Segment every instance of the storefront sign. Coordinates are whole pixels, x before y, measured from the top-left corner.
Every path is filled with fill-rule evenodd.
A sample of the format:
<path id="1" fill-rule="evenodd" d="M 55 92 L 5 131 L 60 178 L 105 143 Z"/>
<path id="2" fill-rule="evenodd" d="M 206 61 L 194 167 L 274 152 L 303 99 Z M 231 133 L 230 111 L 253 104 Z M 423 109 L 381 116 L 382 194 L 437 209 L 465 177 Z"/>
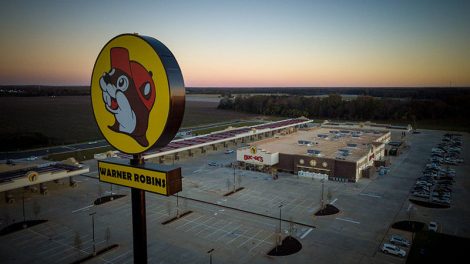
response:
<path id="1" fill-rule="evenodd" d="M 259 156 L 248 155 L 244 155 L 244 159 L 245 161 L 250 160 L 255 160 L 259 162 L 263 162 L 263 157 Z"/>
<path id="2" fill-rule="evenodd" d="M 139 189 L 151 192 L 168 196 L 176 193 L 182 190 L 181 175 L 181 168 L 170 167 L 153 164 L 145 164 L 138 167 L 130 165 L 128 160 L 114 158 L 103 161 L 98 161 L 98 169 L 100 181 Z"/>
<path id="3" fill-rule="evenodd" d="M 91 82 L 91 96 L 94 115 L 99 128 L 105 138 L 113 147 L 125 153 L 132 154 L 139 154 L 153 147 L 162 147 L 166 145 L 173 139 L 179 128 L 184 114 L 185 92 L 182 74 L 177 62 L 173 55 L 166 46 L 154 38 L 133 34 L 122 34 L 109 41 L 100 52 L 94 66 Z"/>

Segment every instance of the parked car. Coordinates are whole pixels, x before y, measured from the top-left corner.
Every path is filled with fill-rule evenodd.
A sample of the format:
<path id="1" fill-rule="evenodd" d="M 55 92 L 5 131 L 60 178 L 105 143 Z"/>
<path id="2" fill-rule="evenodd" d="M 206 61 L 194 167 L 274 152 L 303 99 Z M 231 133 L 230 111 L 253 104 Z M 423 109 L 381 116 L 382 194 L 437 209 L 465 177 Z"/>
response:
<path id="1" fill-rule="evenodd" d="M 408 247 L 410 246 L 410 242 L 406 239 L 399 235 L 394 234 L 394 235 L 391 236 L 390 241 L 392 243 L 396 245 Z"/>
<path id="2" fill-rule="evenodd" d="M 28 161 L 33 161 L 38 159 L 38 157 L 36 156 L 31 156 L 25 159 Z"/>
<path id="3" fill-rule="evenodd" d="M 413 193 L 414 196 L 422 198 L 429 198 L 429 194 L 423 193 L 415 193 L 417 194 Z"/>
<path id="4" fill-rule="evenodd" d="M 438 230 L 438 223 L 434 221 L 431 221 L 428 225 L 428 230 L 431 231 L 437 232 Z"/>
<path id="5" fill-rule="evenodd" d="M 227 150 L 226 149 L 224 153 L 226 154 L 230 154 L 234 152 L 234 150 L 230 149 Z"/>
<path id="6" fill-rule="evenodd" d="M 406 252 L 402 249 L 395 245 L 387 243 L 384 243 L 381 248 L 382 252 L 389 254 L 395 255 L 398 256 L 404 257 L 406 256 Z"/>
<path id="7" fill-rule="evenodd" d="M 212 161 L 207 164 L 210 166 L 217 166 L 217 163 L 213 161 Z"/>

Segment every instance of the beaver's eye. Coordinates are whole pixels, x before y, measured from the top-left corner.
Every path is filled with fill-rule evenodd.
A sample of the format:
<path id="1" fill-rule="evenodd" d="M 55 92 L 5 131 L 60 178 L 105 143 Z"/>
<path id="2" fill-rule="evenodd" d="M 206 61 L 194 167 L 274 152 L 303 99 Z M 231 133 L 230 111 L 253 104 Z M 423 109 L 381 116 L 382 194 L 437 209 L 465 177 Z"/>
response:
<path id="1" fill-rule="evenodd" d="M 119 90 L 126 91 L 128 87 L 128 78 L 124 75 L 122 75 L 118 78 L 117 83 L 117 87 Z"/>

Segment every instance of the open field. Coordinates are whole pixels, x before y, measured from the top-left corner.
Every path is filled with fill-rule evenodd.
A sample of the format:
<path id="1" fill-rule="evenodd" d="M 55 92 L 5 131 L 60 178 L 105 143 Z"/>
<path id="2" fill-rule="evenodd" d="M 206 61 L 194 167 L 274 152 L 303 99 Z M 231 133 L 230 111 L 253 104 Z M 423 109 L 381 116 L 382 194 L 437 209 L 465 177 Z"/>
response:
<path id="1" fill-rule="evenodd" d="M 356 184 L 326 181 L 324 189 L 332 193 L 330 201 L 342 211 L 337 215 L 314 217 L 313 213 L 320 207 L 321 182 L 282 173 L 278 180 L 272 180 L 269 175 L 252 171 L 235 170 L 236 175 L 241 175 L 241 185 L 245 189 L 226 197 L 222 196 L 232 187 L 227 187 L 227 181 L 233 181 L 233 170 L 224 166 L 235 160 L 235 153 L 212 152 L 189 159 L 178 161 L 175 165 L 182 167 L 183 178 L 183 190 L 179 195 L 179 209 L 194 212 L 167 225 L 160 224 L 176 214 L 176 197 L 166 197 L 147 193 L 147 223 L 149 263 L 207 263 L 209 258 L 206 252 L 212 248 L 214 263 L 312 263 L 374 263 L 405 263 L 405 259 L 383 254 L 377 249 L 393 234 L 400 234 L 411 240 L 411 233 L 390 228 L 394 222 L 408 219 L 412 207 L 412 220 L 423 222 L 436 221 L 440 224 L 442 233 L 470 238 L 469 220 L 470 180 L 467 176 L 470 166 L 469 134 L 464 133 L 462 157 L 466 160 L 464 164 L 455 167 L 457 173 L 452 196 L 452 207 L 448 209 L 433 209 L 409 205 L 409 190 L 419 175 L 433 147 L 440 141 L 444 131 L 423 130 L 421 134 L 407 136 L 407 143 L 410 147 L 400 156 L 391 158 L 391 168 L 389 173 L 374 180 L 362 179 Z M 110 191 L 110 185 L 97 182 L 96 161 L 92 160 L 86 163 L 92 166 L 86 176 L 74 177 L 80 183 L 76 189 L 60 184 L 48 183 L 49 196 L 26 192 L 26 219 L 34 218 L 33 205 L 36 200 L 41 209 L 36 218 L 50 220 L 43 224 L 1 237 L 0 258 L 6 262 L 23 263 L 39 262 L 56 263 L 70 263 L 92 250 L 92 231 L 90 213 L 95 212 L 95 235 L 98 250 L 106 245 L 105 233 L 108 226 L 112 232 L 109 244 L 118 243 L 119 247 L 96 258 L 89 263 L 133 263 L 130 193 L 128 188 L 113 186 L 113 192 L 129 195 L 123 198 L 97 206 L 89 206 L 99 195 Z M 279 225 L 279 206 L 282 201 L 282 232 L 285 237 L 289 232 L 303 244 L 302 250 L 294 255 L 282 257 L 270 257 L 265 254 L 272 248 Z M 14 204 L 6 204 L 0 200 L 0 229 L 14 219 L 22 219 L 21 199 Z M 81 243 L 78 250 L 75 241 L 78 233 Z M 208 166 L 209 161 L 215 162 L 219 166 Z M 18 198 L 22 193 L 18 191 L 13 194 Z M 298 223 L 293 225 L 289 223 L 290 219 Z"/>
<path id="2" fill-rule="evenodd" d="M 7 145 L 6 142 L 11 139 L 11 135 L 17 135 L 21 133 L 39 133 L 49 138 L 53 145 L 67 144 L 99 139 L 102 137 L 94 120 L 92 111 L 90 98 L 87 96 L 63 96 L 61 97 L 0 97 L 0 135 L 2 135 L 0 145 Z M 249 114 L 217 109 L 218 102 L 213 98 L 209 98 L 205 101 L 199 97 L 194 100 L 190 98 L 186 101 L 186 107 L 182 127 L 189 127 L 223 121 L 228 121 L 238 119 L 249 119 L 254 118 L 258 115 Z"/>

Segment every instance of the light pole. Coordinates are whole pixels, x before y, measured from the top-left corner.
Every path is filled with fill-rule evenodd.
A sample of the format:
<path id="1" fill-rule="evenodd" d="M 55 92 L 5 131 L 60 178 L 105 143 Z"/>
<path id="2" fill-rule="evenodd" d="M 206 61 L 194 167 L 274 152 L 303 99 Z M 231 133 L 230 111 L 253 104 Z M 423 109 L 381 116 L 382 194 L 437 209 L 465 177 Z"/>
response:
<path id="1" fill-rule="evenodd" d="M 282 228 L 281 230 L 282 221 L 282 217 L 281 219 L 282 213 L 282 208 L 283 204 L 281 203 L 280 202 L 279 209 L 279 232 L 281 235 Z"/>
<path id="2" fill-rule="evenodd" d="M 212 264 L 212 252 L 215 250 L 213 248 L 208 251 L 206 252 L 209 254 L 210 260 L 209 258 L 210 262 L 208 263 Z"/>
<path id="3" fill-rule="evenodd" d="M 411 203 L 410 206 L 408 208 L 408 220 L 409 226 L 410 226 L 412 230 L 411 229 L 412 233 L 412 239 L 411 243 L 412 242 L 414 241 L 415 231 L 415 225 L 414 220 L 412 223 L 411 220 L 411 215 L 413 210 L 417 210 L 417 208 L 415 208 Z"/>
<path id="4" fill-rule="evenodd" d="M 325 209 L 324 208 L 324 179 L 321 180 L 322 185 L 321 194 L 321 210 Z"/>
<path id="5" fill-rule="evenodd" d="M 236 177 L 235 172 L 235 166 L 233 166 L 233 191 L 235 194 L 235 175 Z"/>
<path id="6" fill-rule="evenodd" d="M 92 232 L 93 248 L 93 253 L 94 257 L 96 255 L 95 240 L 94 224 L 94 216 L 96 213 L 97 212 L 94 212 L 89 214 L 92 218 Z"/>
<path id="7" fill-rule="evenodd" d="M 177 213 L 176 217 L 179 218 L 179 197 L 177 192 L 176 195 L 176 209 Z"/>
<path id="8" fill-rule="evenodd" d="M 24 188 L 22 191 L 22 203 L 23 209 L 22 207 L 23 215 L 23 226 L 27 225 L 26 224 L 25 221 L 26 223 L 25 218 L 25 203 L 24 192 Z"/>

